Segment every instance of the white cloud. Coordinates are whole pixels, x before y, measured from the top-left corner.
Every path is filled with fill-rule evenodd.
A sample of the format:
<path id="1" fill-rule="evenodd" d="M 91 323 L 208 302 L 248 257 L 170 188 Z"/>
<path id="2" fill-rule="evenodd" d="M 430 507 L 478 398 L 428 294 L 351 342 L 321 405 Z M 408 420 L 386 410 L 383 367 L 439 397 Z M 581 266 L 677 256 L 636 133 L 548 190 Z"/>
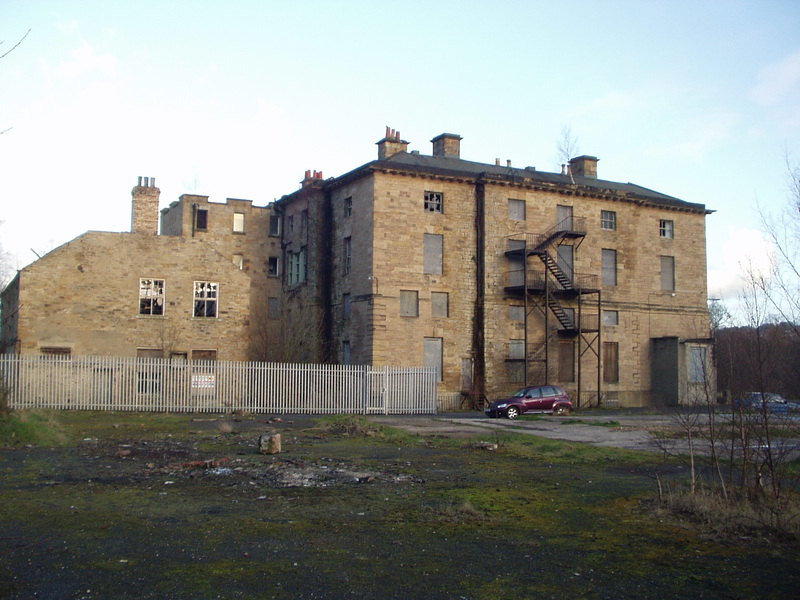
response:
<path id="1" fill-rule="evenodd" d="M 690 158 L 695 161 L 700 162 L 707 156 L 709 152 L 724 142 L 729 136 L 739 121 L 738 115 L 730 112 L 706 116 L 693 130 L 686 140 L 674 146 L 674 151 L 677 155 Z"/>

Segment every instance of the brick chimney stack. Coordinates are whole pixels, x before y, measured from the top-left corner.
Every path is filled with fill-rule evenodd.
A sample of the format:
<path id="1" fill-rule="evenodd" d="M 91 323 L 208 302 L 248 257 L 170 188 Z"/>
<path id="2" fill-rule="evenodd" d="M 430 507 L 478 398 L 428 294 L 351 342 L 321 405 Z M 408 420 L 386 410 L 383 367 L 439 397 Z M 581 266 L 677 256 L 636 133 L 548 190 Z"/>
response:
<path id="1" fill-rule="evenodd" d="M 139 176 L 137 185 L 132 190 L 132 209 L 131 232 L 154 235 L 158 235 L 159 209 L 160 188 L 155 187 L 155 178 L 143 177 Z"/>
<path id="2" fill-rule="evenodd" d="M 408 145 L 407 141 L 401 140 L 400 136 L 400 132 L 389 128 L 387 125 L 385 137 L 376 144 L 379 146 L 378 158 L 381 160 L 402 152 L 407 152 Z"/>
<path id="3" fill-rule="evenodd" d="M 438 157 L 443 157 L 460 158 L 460 142 L 463 138 L 460 135 L 444 133 L 431 140 L 433 147 L 433 156 Z"/>
<path id="4" fill-rule="evenodd" d="M 569 160 L 569 172 L 575 176 L 580 176 L 597 179 L 597 164 L 599 159 L 595 157 L 583 155 Z"/>

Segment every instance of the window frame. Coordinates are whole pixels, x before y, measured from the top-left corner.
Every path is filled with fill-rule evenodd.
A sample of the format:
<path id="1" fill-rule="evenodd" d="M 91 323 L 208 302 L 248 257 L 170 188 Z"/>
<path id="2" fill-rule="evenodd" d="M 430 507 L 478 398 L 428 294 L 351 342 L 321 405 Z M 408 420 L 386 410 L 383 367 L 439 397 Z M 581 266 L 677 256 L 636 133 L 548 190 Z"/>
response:
<path id="1" fill-rule="evenodd" d="M 527 211 L 526 202 L 524 199 L 510 198 L 508 200 L 508 218 L 517 221 L 527 221 Z M 520 211 L 521 213 L 521 219 L 519 216 Z"/>
<path id="2" fill-rule="evenodd" d="M 234 212 L 233 217 L 232 232 L 236 234 L 245 234 L 245 214 L 240 212 Z"/>
<path id="3" fill-rule="evenodd" d="M 600 226 L 601 230 L 612 231 L 617 231 L 617 226 L 616 211 L 605 210 L 601 210 L 600 222 Z"/>
<path id="4" fill-rule="evenodd" d="M 601 281 L 603 286 L 618 286 L 618 253 L 616 249 L 602 248 L 601 257 Z M 612 275 L 611 265 L 607 265 L 606 257 L 613 257 L 613 282 L 611 282 L 611 273 Z"/>
<path id="5" fill-rule="evenodd" d="M 674 220 L 666 219 L 659 219 L 659 237 L 663 239 L 674 239 L 675 229 Z"/>
<path id="6" fill-rule="evenodd" d="M 443 275 L 444 251 L 444 236 L 441 234 L 433 234 L 425 233 L 423 239 L 423 273 L 429 275 Z"/>
<path id="7" fill-rule="evenodd" d="M 675 257 L 671 255 L 660 255 L 660 273 L 661 291 L 674 293 L 676 288 L 675 263 Z M 669 264 L 669 268 L 665 270 L 665 264 Z M 665 276 L 670 278 L 665 280 Z"/>
<path id="8" fill-rule="evenodd" d="M 193 310 L 192 314 L 193 318 L 218 318 L 219 314 L 219 282 L 195 280 L 193 288 Z M 208 314 L 208 308 L 213 305 L 213 315 Z M 205 314 L 198 314 L 198 308 L 201 306 L 205 307 L 200 311 Z M 202 287 L 198 290 L 198 286 L 207 286 L 204 288 Z"/>
<path id="9" fill-rule="evenodd" d="M 419 294 L 418 290 L 400 290 L 399 297 L 399 301 L 400 305 L 399 310 L 399 316 L 407 318 L 419 318 Z M 413 305 L 413 311 L 408 309 Z"/>
<path id="10" fill-rule="evenodd" d="M 139 278 L 139 308 L 138 315 L 148 317 L 160 317 L 164 316 L 166 308 L 166 288 L 165 279 L 153 278 Z M 143 296 L 143 290 L 148 289 L 152 290 L 153 286 L 156 282 L 160 282 L 160 293 L 156 292 L 148 296 Z M 161 307 L 160 312 L 154 312 L 153 307 L 157 305 L 157 299 L 161 299 Z M 150 299 L 150 310 L 143 312 L 144 305 L 142 303 Z M 149 288 L 143 288 L 146 282 L 150 282 Z"/>
<path id="11" fill-rule="evenodd" d="M 277 278 L 281 276 L 280 261 L 280 256 L 268 256 L 267 266 L 268 264 L 267 272 L 267 276 L 270 277 Z M 274 269 L 272 268 L 274 263 Z"/>
<path id="12" fill-rule="evenodd" d="M 344 238 L 344 274 L 349 275 L 352 271 L 352 239 L 351 235 Z"/>
<path id="13" fill-rule="evenodd" d="M 604 309 L 602 312 L 602 323 L 604 327 L 614 327 L 619 325 L 619 310 L 609 309 Z M 613 319 L 607 317 L 611 317 L 613 314 Z"/>
<path id="14" fill-rule="evenodd" d="M 443 214 L 443 201 L 444 193 L 426 190 L 424 193 L 424 206 L 425 212 Z"/>
<path id="15" fill-rule="evenodd" d="M 269 228 L 269 237 L 280 237 L 281 233 L 281 226 L 282 220 L 280 215 L 270 215 Z"/>
<path id="16" fill-rule="evenodd" d="M 351 293 L 343 293 L 342 297 L 343 315 L 343 320 L 349 320 L 351 317 L 351 312 L 352 308 L 351 303 Z"/>
<path id="17" fill-rule="evenodd" d="M 352 215 L 352 196 L 347 196 L 344 200 L 343 214 L 344 218 L 350 218 Z"/>
<path id="18" fill-rule="evenodd" d="M 431 291 L 431 318 L 449 318 L 449 293 L 445 292 Z M 434 296 L 439 300 L 434 301 Z M 443 307 L 443 311 L 439 309 Z"/>

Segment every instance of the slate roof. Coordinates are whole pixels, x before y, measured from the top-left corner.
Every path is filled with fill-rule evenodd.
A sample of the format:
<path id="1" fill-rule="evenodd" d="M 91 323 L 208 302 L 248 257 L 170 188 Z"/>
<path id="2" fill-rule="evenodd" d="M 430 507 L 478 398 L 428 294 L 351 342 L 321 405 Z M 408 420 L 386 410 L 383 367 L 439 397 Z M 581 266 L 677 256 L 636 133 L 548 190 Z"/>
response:
<path id="1" fill-rule="evenodd" d="M 692 203 L 631 183 L 622 183 L 587 177 L 539 171 L 531 167 L 521 168 L 495 165 L 464 160 L 459 158 L 424 155 L 416 153 L 401 152 L 387 158 L 370 162 L 330 181 L 334 185 L 345 182 L 364 175 L 368 170 L 385 169 L 407 172 L 426 173 L 446 176 L 472 178 L 482 177 L 513 183 L 525 183 L 566 188 L 604 195 L 610 194 L 619 198 L 647 202 L 675 209 L 710 213 L 703 204 Z"/>

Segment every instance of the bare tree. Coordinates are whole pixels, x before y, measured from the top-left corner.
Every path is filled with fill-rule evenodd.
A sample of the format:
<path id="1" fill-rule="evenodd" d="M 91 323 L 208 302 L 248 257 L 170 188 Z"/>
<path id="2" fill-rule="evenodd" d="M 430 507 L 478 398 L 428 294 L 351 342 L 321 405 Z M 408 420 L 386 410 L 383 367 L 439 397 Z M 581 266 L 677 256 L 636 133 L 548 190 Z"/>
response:
<path id="1" fill-rule="evenodd" d="M 561 131 L 557 144 L 557 157 L 558 165 L 563 166 L 568 164 L 571 158 L 577 157 L 580 152 L 578 144 L 578 139 L 572 132 L 571 126 L 567 125 L 563 125 Z"/>
<path id="2" fill-rule="evenodd" d="M 31 29 L 28 30 L 11 48 L 0 54 L 0 59 L 4 58 L 19 46 L 26 37 L 30 33 Z M 9 127 L 0 131 L 0 135 L 4 134 L 12 128 Z M 6 42 L 4 40 L 0 41 L 0 47 Z"/>
<path id="3" fill-rule="evenodd" d="M 260 306 L 251 316 L 250 348 L 249 353 L 251 360 L 266 362 L 303 363 L 318 361 L 323 337 L 323 327 L 314 310 L 304 310 L 304 305 L 299 303 L 290 307 L 286 301 L 277 304 Z"/>

